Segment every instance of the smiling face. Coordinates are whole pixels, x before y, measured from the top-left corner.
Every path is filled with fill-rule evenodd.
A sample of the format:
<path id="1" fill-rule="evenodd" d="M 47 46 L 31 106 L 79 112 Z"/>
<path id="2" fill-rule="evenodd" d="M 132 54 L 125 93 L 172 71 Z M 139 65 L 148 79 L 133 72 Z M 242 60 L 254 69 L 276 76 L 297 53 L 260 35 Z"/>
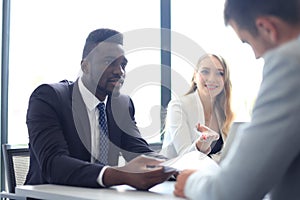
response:
<path id="1" fill-rule="evenodd" d="M 210 55 L 210 56 L 205 57 L 202 61 L 198 63 L 198 69 L 194 74 L 194 80 L 197 85 L 198 92 L 202 98 L 210 98 L 215 99 L 215 97 L 223 91 L 224 87 L 224 69 L 220 61 L 215 57 Z"/>
<path id="2" fill-rule="evenodd" d="M 96 46 L 88 56 L 83 60 L 82 65 L 82 72 L 83 70 L 82 80 L 86 87 L 100 100 L 104 100 L 107 95 L 113 94 L 118 94 L 121 87 L 124 81 L 125 75 L 125 68 L 127 64 L 127 60 L 124 55 L 124 51 L 122 45 L 116 43 L 110 42 L 102 42 Z"/>

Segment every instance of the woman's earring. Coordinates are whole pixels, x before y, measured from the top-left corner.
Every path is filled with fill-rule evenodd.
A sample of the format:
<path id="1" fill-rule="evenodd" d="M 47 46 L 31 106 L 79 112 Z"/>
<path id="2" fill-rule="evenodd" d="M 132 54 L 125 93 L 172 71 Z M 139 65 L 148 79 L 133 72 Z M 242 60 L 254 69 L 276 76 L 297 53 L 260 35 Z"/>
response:
<path id="1" fill-rule="evenodd" d="M 197 88 L 197 84 L 194 80 L 193 82 L 193 88 L 196 89 Z"/>

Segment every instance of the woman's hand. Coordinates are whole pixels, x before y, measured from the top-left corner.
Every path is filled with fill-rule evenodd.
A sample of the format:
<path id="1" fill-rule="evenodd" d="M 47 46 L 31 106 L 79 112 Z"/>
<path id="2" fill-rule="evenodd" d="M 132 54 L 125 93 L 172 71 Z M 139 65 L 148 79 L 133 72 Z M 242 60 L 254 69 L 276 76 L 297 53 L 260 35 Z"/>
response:
<path id="1" fill-rule="evenodd" d="M 198 123 L 196 126 L 197 131 L 201 132 L 200 133 L 200 136 L 198 140 L 196 142 L 196 146 L 199 151 L 205 153 L 205 154 L 209 154 L 211 150 L 211 143 L 219 139 L 219 134 L 207 127 Z"/>

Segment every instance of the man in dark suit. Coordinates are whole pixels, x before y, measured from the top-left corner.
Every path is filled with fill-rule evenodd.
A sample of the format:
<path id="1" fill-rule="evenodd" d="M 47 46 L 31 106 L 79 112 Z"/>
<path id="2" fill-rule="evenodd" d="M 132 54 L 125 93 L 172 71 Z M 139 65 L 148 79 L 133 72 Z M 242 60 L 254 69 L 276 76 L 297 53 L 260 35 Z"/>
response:
<path id="1" fill-rule="evenodd" d="M 165 173 L 163 167 L 147 168 L 147 165 L 156 166 L 162 161 L 153 157 L 154 154 L 145 140 L 141 137 L 134 118 L 134 106 L 130 97 L 119 93 L 124 80 L 127 61 L 124 55 L 123 44 L 123 35 L 112 29 L 99 29 L 90 33 L 85 44 L 81 64 L 82 74 L 74 83 L 66 80 L 53 84 L 44 84 L 35 89 L 30 98 L 27 116 L 27 124 L 29 133 L 30 167 L 25 184 L 47 184 L 47 183 L 88 187 L 107 187 L 122 184 L 127 184 L 138 189 L 147 189 L 168 179 L 174 172 Z M 119 155 L 123 155 L 128 163 L 121 167 L 117 167 Z M 105 114 L 99 113 L 97 106 L 100 102 L 105 104 Z M 98 120 L 101 116 L 108 128 L 102 128 Z"/>

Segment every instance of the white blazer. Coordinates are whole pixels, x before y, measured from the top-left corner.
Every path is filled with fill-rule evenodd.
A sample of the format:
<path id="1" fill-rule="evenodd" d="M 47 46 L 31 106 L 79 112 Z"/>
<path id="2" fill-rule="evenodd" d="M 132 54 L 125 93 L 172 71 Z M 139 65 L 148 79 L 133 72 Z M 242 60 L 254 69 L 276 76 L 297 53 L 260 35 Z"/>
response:
<path id="1" fill-rule="evenodd" d="M 168 106 L 165 128 L 164 138 L 161 152 L 160 153 L 168 158 L 173 158 L 191 151 L 197 150 L 195 142 L 199 137 L 199 133 L 196 129 L 196 123 L 205 124 L 204 109 L 201 101 L 197 91 L 188 95 L 183 96 L 179 99 L 171 100 Z M 219 122 L 219 127 L 221 127 L 220 124 Z M 217 115 L 218 118 L 218 112 Z"/>

